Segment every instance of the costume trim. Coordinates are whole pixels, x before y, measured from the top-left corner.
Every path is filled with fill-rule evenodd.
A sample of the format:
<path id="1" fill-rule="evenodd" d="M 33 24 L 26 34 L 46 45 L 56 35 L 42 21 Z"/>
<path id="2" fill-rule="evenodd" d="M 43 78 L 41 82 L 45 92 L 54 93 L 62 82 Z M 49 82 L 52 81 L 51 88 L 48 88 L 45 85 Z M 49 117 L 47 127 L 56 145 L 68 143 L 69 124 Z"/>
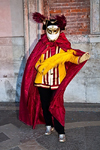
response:
<path id="1" fill-rule="evenodd" d="M 57 89 L 59 86 L 60 85 L 56 86 L 49 85 L 39 84 L 34 84 L 34 86 L 46 88 Z"/>

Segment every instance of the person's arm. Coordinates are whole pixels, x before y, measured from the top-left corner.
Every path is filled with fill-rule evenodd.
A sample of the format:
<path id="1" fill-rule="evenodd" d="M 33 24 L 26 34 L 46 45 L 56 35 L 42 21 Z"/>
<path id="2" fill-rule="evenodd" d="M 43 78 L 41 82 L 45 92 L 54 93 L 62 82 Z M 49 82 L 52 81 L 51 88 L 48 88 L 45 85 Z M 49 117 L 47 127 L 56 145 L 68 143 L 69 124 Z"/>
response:
<path id="1" fill-rule="evenodd" d="M 79 64 L 80 56 L 76 56 L 72 54 L 74 53 L 69 52 L 71 53 L 64 52 L 62 53 L 56 54 L 51 57 L 50 57 L 47 59 L 42 63 L 41 64 L 38 69 L 38 71 L 44 75 L 51 69 L 55 67 L 56 65 L 60 64 L 64 64 L 64 63 L 69 61 L 70 62 L 75 64 Z"/>
<path id="2" fill-rule="evenodd" d="M 71 52 L 69 49 L 69 52 L 65 52 L 53 55 L 53 56 L 47 59 L 42 63 L 41 64 L 41 65 L 38 69 L 38 71 L 44 75 L 51 69 L 55 67 L 56 65 L 60 64 L 64 64 L 64 63 L 69 61 L 70 62 L 78 65 L 79 64 L 88 59 L 89 59 L 89 56 L 91 56 L 86 54 L 88 53 L 86 53 L 81 56 L 74 55 L 76 54 L 76 51 L 72 50 Z"/>
<path id="3" fill-rule="evenodd" d="M 90 57 L 90 56 L 89 52 L 87 52 L 81 56 L 74 57 L 75 54 L 75 56 L 78 55 L 76 51 L 72 49 L 67 50 L 67 53 L 72 54 L 73 54 L 72 59 L 72 61 L 70 58 L 70 62 L 77 64 L 79 64 L 89 59 Z"/>

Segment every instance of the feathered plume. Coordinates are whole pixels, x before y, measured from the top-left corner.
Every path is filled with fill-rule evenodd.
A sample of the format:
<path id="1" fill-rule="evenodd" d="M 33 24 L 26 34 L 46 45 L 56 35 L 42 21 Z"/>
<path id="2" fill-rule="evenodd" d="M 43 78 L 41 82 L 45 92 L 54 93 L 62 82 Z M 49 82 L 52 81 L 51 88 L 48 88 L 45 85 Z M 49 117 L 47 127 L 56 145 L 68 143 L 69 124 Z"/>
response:
<path id="1" fill-rule="evenodd" d="M 57 15 L 56 17 L 57 23 L 61 30 L 64 30 L 67 23 L 66 19 L 64 15 L 59 16 Z"/>
<path id="2" fill-rule="evenodd" d="M 45 16 L 40 14 L 41 13 L 36 12 L 34 13 L 33 14 L 33 19 L 38 23 L 43 23 L 44 19 L 45 21 Z"/>
<path id="3" fill-rule="evenodd" d="M 45 31 L 46 27 L 47 21 L 46 23 L 47 18 L 43 15 L 37 12 L 34 12 L 32 15 L 34 20 L 38 23 L 43 23 L 43 28 Z M 66 23 L 66 19 L 64 15 L 59 16 L 60 15 L 54 16 L 53 20 L 54 19 L 58 21 L 56 22 L 58 26 L 59 26 L 61 30 L 65 30 Z M 49 19 L 48 21 L 50 21 Z M 50 19 L 51 19 L 51 18 L 50 17 Z"/>

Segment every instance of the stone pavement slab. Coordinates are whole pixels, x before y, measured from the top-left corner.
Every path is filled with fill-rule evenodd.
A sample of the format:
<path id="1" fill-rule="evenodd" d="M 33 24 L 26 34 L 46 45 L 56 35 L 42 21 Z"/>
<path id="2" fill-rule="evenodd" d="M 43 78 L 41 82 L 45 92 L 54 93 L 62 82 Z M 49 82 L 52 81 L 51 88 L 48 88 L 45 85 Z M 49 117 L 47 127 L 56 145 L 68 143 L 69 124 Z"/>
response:
<path id="1" fill-rule="evenodd" d="M 17 127 L 11 124 L 7 124 L 3 126 L 0 126 L 0 132 L 1 134 L 3 132 L 9 139 L 8 138 L 5 142 L 5 140 L 1 142 L 0 143 L 0 150 L 7 150 L 15 146 L 20 144 L 20 142 L 19 131 Z"/>
<path id="2" fill-rule="evenodd" d="M 9 149 L 10 150 L 22 150 L 18 147 L 13 148 Z"/>
<path id="3" fill-rule="evenodd" d="M 96 126 L 100 126 L 100 121 L 86 121 L 82 122 L 77 122 L 69 123 L 65 123 L 65 129 L 70 129 L 83 127 L 94 126 L 95 127 Z"/>
<path id="4" fill-rule="evenodd" d="M 0 134 L 0 142 L 5 141 L 9 139 L 11 139 L 2 132 Z"/>
<path id="5" fill-rule="evenodd" d="M 59 143 L 58 139 L 58 135 L 56 131 L 54 131 L 51 135 L 47 136 L 44 135 L 45 129 L 45 125 L 37 125 L 35 129 L 32 129 L 32 127 L 25 124 L 18 119 L 19 111 L 19 104 L 17 103 L 0 103 L 0 150 L 100 150 L 100 104 L 85 104 L 71 103 L 65 104 L 66 115 L 65 118 L 65 124 L 66 142 L 64 143 Z"/>
<path id="6" fill-rule="evenodd" d="M 34 140 L 30 140 L 25 143 L 21 144 L 20 144 L 19 148 L 22 150 L 46 150 L 46 148 L 45 148 L 37 142 L 35 141 L 37 140 L 32 139 Z"/>
<path id="7" fill-rule="evenodd" d="M 31 126 L 28 126 L 24 124 L 19 128 L 20 136 L 20 142 L 23 143 L 24 143 L 32 139 L 35 139 L 41 136 L 42 135 L 44 135 L 45 130 L 45 126 L 40 125 L 42 126 L 38 127 L 37 127 L 34 129 L 33 130 Z"/>
<path id="8" fill-rule="evenodd" d="M 95 112 L 91 111 L 92 112 L 88 111 L 90 112 L 86 111 L 77 111 L 77 108 L 76 111 L 66 111 L 65 120 L 66 123 L 73 122 L 79 122 L 83 121 L 81 122 L 86 121 L 100 121 L 100 112 L 99 111 L 97 112 L 93 111 Z"/>
<path id="9" fill-rule="evenodd" d="M 70 131 L 69 134 L 66 130 L 66 142 L 64 143 L 59 143 L 58 138 L 59 137 L 55 134 L 53 134 L 47 137 L 48 136 L 44 136 L 37 139 L 38 143 L 39 143 L 49 150 L 85 150 L 85 140 L 83 134 L 84 136 L 84 130 L 79 129 L 81 130 L 79 131 L 78 132 L 75 128 L 75 130 L 72 131 L 74 132 Z"/>
<path id="10" fill-rule="evenodd" d="M 100 150 L 100 127 L 84 127 L 82 128 L 78 128 L 65 130 L 66 136 L 66 142 L 64 143 L 60 143 L 58 142 L 58 138 L 56 133 L 51 134 L 53 135 L 47 136 L 44 135 L 38 138 L 37 137 L 37 142 L 44 146 L 46 149 L 51 150 Z"/>

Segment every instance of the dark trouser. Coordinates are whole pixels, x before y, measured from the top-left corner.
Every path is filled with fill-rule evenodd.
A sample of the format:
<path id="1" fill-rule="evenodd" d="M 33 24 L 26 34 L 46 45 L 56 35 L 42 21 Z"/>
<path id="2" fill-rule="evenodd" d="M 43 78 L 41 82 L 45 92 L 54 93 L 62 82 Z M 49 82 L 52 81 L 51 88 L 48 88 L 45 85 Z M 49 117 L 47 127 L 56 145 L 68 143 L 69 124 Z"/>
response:
<path id="1" fill-rule="evenodd" d="M 52 126 L 53 128 L 52 117 L 52 116 L 49 110 L 49 107 L 52 96 L 55 91 L 56 90 L 51 90 L 50 88 L 46 88 L 38 87 L 41 101 L 42 105 L 43 113 L 46 124 L 46 126 Z M 64 128 L 56 119 L 55 117 L 54 120 L 54 126 L 56 130 L 58 133 L 59 134 L 64 134 Z"/>

